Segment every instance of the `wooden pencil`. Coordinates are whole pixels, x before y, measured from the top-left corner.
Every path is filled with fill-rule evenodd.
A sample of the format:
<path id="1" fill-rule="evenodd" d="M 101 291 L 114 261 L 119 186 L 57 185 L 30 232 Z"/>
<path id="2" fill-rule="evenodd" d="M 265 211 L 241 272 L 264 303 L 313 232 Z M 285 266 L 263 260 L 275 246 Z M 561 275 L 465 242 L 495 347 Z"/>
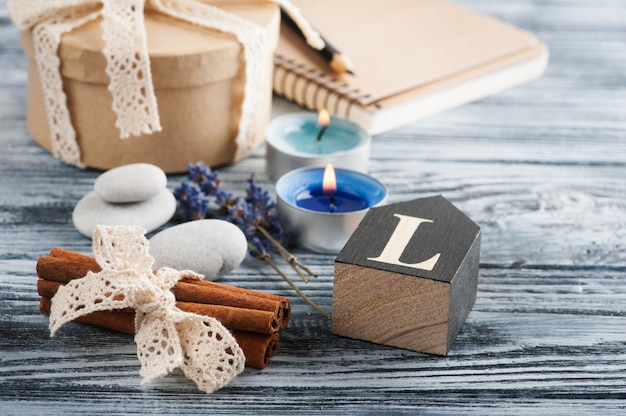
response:
<path id="1" fill-rule="evenodd" d="M 309 47 L 320 55 L 328 64 L 333 71 L 338 74 L 347 73 L 354 75 L 354 68 L 349 58 L 343 53 L 342 53 L 332 45 L 318 32 L 319 36 L 325 45 L 321 49 L 317 49 L 307 43 Z M 306 37 L 302 30 L 287 11 L 281 6 L 281 15 L 282 21 L 302 39 L 306 41 Z"/>

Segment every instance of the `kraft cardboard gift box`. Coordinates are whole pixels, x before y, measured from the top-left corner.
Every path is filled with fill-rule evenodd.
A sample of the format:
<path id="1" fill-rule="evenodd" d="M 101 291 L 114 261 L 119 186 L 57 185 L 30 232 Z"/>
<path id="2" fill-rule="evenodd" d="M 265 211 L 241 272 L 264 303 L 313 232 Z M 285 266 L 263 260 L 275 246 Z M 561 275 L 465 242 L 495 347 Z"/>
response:
<path id="1" fill-rule="evenodd" d="M 204 161 L 207 165 L 216 166 L 233 161 L 237 148 L 236 139 L 245 79 L 242 48 L 234 36 L 187 23 L 146 9 L 145 23 L 152 76 L 162 128 L 161 132 L 123 139 L 115 125 L 116 116 L 112 109 L 112 99 L 107 87 L 109 79 L 105 72 L 106 61 L 102 53 L 104 44 L 99 18 L 63 35 L 58 53 L 61 61 L 61 73 L 72 124 L 76 132 L 84 166 L 97 169 L 108 169 L 129 163 L 144 162 L 157 165 L 169 173 L 186 171 L 188 162 Z M 254 148 L 263 142 L 265 127 L 271 115 L 273 52 L 278 40 L 280 17 L 278 5 L 270 2 L 219 2 L 219 6 L 263 27 L 269 36 L 268 48 L 263 53 L 266 78 L 254 81 L 263 83 L 261 101 L 257 104 L 261 114 L 257 124 Z M 39 75 L 34 58 L 32 32 L 21 32 L 21 43 L 29 58 L 29 69 L 27 123 L 29 131 L 36 142 L 49 151 L 51 150 L 50 136 Z"/>

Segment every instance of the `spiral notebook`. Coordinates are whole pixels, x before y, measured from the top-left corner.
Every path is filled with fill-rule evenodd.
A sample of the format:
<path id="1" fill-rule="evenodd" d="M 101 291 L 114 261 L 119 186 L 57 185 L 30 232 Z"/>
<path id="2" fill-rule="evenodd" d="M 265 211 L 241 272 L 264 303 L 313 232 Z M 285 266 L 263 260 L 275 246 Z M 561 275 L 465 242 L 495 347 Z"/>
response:
<path id="1" fill-rule="evenodd" d="M 373 134 L 383 132 L 402 125 L 493 94 L 539 77 L 544 72 L 548 59 L 548 49 L 533 34 L 496 19 L 443 0 L 292 0 L 302 13 L 326 39 L 352 60 L 356 75 L 336 75 L 329 69 L 328 64 L 306 45 L 290 28 L 282 24 L 280 39 L 275 55 L 273 88 L 275 93 L 311 111 L 326 108 L 333 114 L 351 119 Z"/>

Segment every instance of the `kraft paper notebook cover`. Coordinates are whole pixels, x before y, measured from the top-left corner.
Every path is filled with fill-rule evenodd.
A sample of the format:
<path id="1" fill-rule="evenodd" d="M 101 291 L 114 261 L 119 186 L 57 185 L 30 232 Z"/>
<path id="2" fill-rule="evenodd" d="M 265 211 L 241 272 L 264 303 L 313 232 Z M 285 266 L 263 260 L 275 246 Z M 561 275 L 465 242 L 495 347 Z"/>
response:
<path id="1" fill-rule="evenodd" d="M 283 24 L 274 64 L 274 92 L 308 109 L 326 108 L 333 114 L 351 119 L 372 133 L 379 133 L 459 105 L 476 100 L 539 77 L 547 66 L 548 50 L 533 34 L 506 23 L 443 0 L 293 0 L 295 4 L 317 30 L 331 43 L 350 58 L 355 67 L 355 76 L 332 74 L 327 64 L 298 37 L 295 32 Z"/>

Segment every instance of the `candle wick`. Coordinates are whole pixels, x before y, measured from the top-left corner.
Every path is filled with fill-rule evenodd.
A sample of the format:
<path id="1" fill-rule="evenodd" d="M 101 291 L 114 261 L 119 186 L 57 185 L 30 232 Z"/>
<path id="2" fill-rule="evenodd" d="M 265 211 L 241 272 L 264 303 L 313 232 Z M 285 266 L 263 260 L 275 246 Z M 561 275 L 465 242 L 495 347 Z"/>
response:
<path id="1" fill-rule="evenodd" d="M 323 135 L 328 127 L 328 125 L 323 125 L 325 126 L 322 126 L 317 136 L 317 142 L 318 144 L 322 142 L 321 141 Z"/>
<path id="2" fill-rule="evenodd" d="M 334 212 L 336 207 L 335 206 L 335 199 L 333 194 L 329 192 L 327 194 L 329 198 L 329 212 Z"/>

